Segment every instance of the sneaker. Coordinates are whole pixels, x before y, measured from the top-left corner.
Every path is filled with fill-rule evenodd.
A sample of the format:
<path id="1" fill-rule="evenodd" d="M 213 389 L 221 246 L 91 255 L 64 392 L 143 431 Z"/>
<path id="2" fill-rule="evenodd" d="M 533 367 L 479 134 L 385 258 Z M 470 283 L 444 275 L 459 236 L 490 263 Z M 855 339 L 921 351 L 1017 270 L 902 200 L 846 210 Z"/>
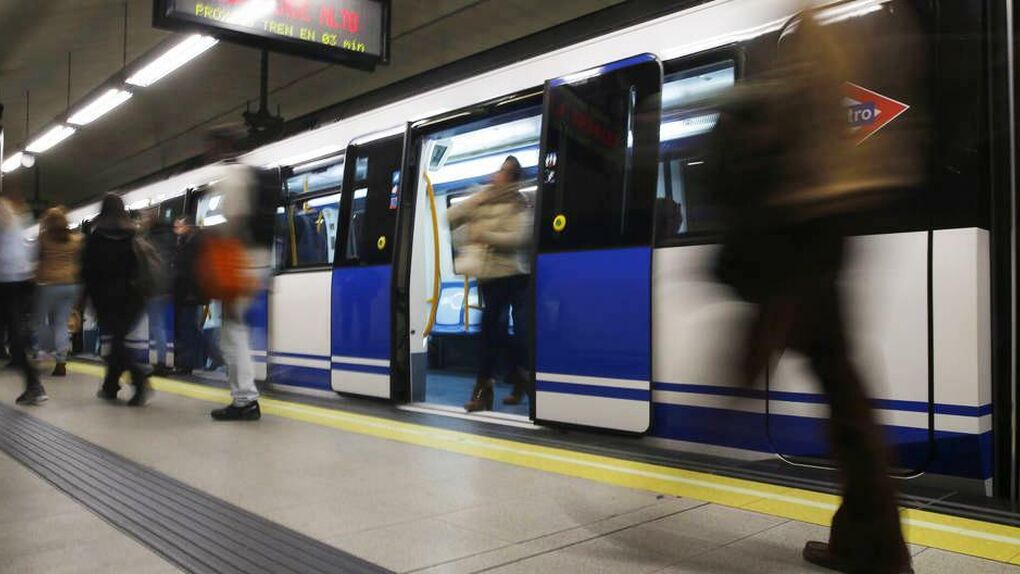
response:
<path id="1" fill-rule="evenodd" d="M 151 400 L 152 394 L 152 390 L 150 382 L 146 379 L 141 384 L 135 385 L 135 391 L 128 403 L 129 406 L 139 407 L 144 406 Z"/>
<path id="2" fill-rule="evenodd" d="M 44 389 L 41 385 L 31 387 L 16 399 L 16 404 L 27 406 L 33 406 L 42 404 L 49 399 Z"/>
<path id="3" fill-rule="evenodd" d="M 67 373 L 66 368 L 66 362 L 57 362 L 51 375 L 55 377 L 66 377 Z"/>
<path id="4" fill-rule="evenodd" d="M 119 388 L 114 389 L 103 386 L 96 392 L 96 397 L 102 400 L 107 401 L 113 402 L 117 400 L 117 395 L 119 391 Z"/>
<path id="5" fill-rule="evenodd" d="M 212 411 L 211 415 L 214 420 L 221 421 L 255 421 L 261 419 L 261 413 L 258 401 L 254 401 L 246 405 L 240 407 L 233 404 L 226 407 Z"/>

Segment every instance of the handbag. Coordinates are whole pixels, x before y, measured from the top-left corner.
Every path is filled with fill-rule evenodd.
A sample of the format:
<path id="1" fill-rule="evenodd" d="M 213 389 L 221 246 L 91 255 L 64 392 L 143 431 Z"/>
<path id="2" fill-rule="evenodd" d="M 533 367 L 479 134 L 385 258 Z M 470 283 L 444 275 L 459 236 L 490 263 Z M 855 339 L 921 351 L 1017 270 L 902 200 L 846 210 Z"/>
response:
<path id="1" fill-rule="evenodd" d="M 238 239 L 230 237 L 212 236 L 205 238 L 200 245 L 195 271 L 201 291 L 206 298 L 230 301 L 252 294 L 255 289 L 255 281 L 249 269 L 247 253 L 242 242 Z"/>

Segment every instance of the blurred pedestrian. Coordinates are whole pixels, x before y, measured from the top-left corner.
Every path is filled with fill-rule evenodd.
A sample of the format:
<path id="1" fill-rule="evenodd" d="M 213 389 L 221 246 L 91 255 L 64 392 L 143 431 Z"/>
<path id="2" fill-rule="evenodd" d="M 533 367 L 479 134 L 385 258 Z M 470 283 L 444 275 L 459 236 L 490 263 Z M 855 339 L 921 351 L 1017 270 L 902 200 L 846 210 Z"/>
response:
<path id="1" fill-rule="evenodd" d="M 211 416 L 218 421 L 251 421 L 260 419 L 259 392 L 255 383 L 254 363 L 251 355 L 249 329 L 246 319 L 254 294 L 268 278 L 271 263 L 270 244 L 259 241 L 253 228 L 261 208 L 260 202 L 259 177 L 254 168 L 237 162 L 237 144 L 245 136 L 243 131 L 232 126 L 213 129 L 208 135 L 208 158 L 221 162 L 219 177 L 209 193 L 221 195 L 226 223 L 204 230 L 203 253 L 212 255 L 209 259 L 203 257 L 199 269 L 207 278 L 215 276 L 226 290 L 217 287 L 214 291 L 230 293 L 213 297 L 221 299 L 222 306 L 221 347 L 226 363 L 232 398 L 231 404 L 211 412 Z M 274 220 L 276 207 L 272 206 L 270 222 Z"/>
<path id="2" fill-rule="evenodd" d="M 173 261 L 173 292 L 175 315 L 175 369 L 177 373 L 188 375 L 204 366 L 203 339 L 200 315 L 204 306 L 208 301 L 203 297 L 195 272 L 196 263 L 198 255 L 199 239 L 197 231 L 188 217 L 179 217 L 174 223 L 174 232 L 176 239 Z"/>
<path id="3" fill-rule="evenodd" d="M 55 207 L 46 211 L 40 221 L 40 229 L 38 241 L 38 263 L 35 276 L 36 288 L 33 322 L 35 328 L 37 349 L 52 351 L 56 362 L 52 375 L 61 377 L 66 376 L 66 363 L 70 345 L 69 319 L 73 308 L 80 295 L 79 279 L 81 250 L 83 241 L 79 233 L 70 231 L 65 210 L 61 207 Z M 49 347 L 42 349 L 48 343 Z"/>
<path id="4" fill-rule="evenodd" d="M 804 353 L 829 402 L 832 451 L 840 469 L 842 502 L 833 519 L 829 542 L 809 541 L 802 553 L 807 561 L 834 570 L 859 574 L 897 574 L 911 571 L 911 559 L 901 530 L 894 485 L 889 475 L 888 450 L 856 367 L 851 360 L 837 279 L 844 260 L 843 222 L 850 213 L 873 207 L 888 199 L 889 178 L 881 182 L 856 157 L 842 104 L 842 85 L 848 76 L 849 55 L 816 20 L 812 11 L 797 17 L 780 46 L 778 70 L 764 81 L 747 83 L 724 107 L 714 136 L 721 196 L 728 209 L 730 225 L 717 265 L 717 275 L 757 308 L 757 314 L 746 334 L 742 375 L 744 385 L 752 386 L 786 348 Z"/>
<path id="5" fill-rule="evenodd" d="M 507 156 L 489 186 L 450 208 L 447 213 L 452 231 L 461 233 L 462 238 L 455 267 L 460 275 L 477 278 L 484 305 L 482 320 L 482 358 L 475 385 L 465 409 L 469 412 L 492 409 L 494 380 L 498 361 L 503 351 L 509 351 L 510 366 L 508 380 L 513 386 L 512 394 L 502 400 L 507 405 L 518 405 L 528 393 L 530 367 L 526 339 L 528 324 L 530 276 L 530 250 L 533 213 L 530 201 L 521 191 L 522 167 L 516 156 Z M 509 320 L 512 311 L 513 331 L 511 336 Z"/>
<path id="6" fill-rule="evenodd" d="M 176 238 L 172 226 L 161 223 L 158 217 L 158 210 L 153 208 L 144 216 L 143 236 L 159 257 L 161 264 L 156 266 L 153 278 L 152 292 L 148 294 L 146 309 L 149 339 L 156 353 L 156 359 L 152 374 L 157 375 L 167 375 L 173 370 L 167 361 L 168 353 L 168 333 L 167 320 L 173 285 L 172 261 L 175 250 Z"/>
<path id="7" fill-rule="evenodd" d="M 106 359 L 106 376 L 96 396 L 105 400 L 115 401 L 120 388 L 120 378 L 125 371 L 129 372 L 135 391 L 128 404 L 141 407 L 148 401 L 150 391 L 147 372 L 133 358 L 126 344 L 126 338 L 140 320 L 145 308 L 145 288 L 143 279 L 145 262 L 140 260 L 136 243 L 137 230 L 120 197 L 111 193 L 104 197 L 100 213 L 93 222 L 92 230 L 86 241 L 82 265 L 82 276 L 86 297 L 94 307 L 101 332 L 110 337 L 110 349 Z"/>
<path id="8" fill-rule="evenodd" d="M 0 314 L 7 329 L 12 365 L 20 369 L 25 381 L 25 391 L 15 400 L 20 405 L 38 405 L 46 401 L 48 397 L 35 369 L 27 355 L 30 334 L 26 320 L 30 312 L 32 268 L 32 259 L 25 235 L 29 217 L 23 203 L 10 197 L 0 197 Z"/>

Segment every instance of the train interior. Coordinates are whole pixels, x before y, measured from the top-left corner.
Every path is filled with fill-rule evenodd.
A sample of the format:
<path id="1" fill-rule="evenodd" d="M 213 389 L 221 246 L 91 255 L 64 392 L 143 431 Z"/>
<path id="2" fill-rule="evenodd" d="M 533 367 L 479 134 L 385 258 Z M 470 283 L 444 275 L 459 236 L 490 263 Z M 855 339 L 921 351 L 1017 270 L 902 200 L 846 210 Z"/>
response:
<path id="1" fill-rule="evenodd" d="M 524 169 L 521 191 L 533 199 L 536 186 L 541 118 L 540 109 L 531 108 L 489 118 L 431 134 L 422 140 L 420 152 L 423 159 L 419 175 L 412 274 L 412 312 L 417 309 L 417 319 L 425 321 L 423 337 L 412 334 L 412 365 L 412 396 L 415 401 L 439 408 L 460 409 L 470 396 L 478 368 L 479 338 L 484 299 L 480 296 L 478 278 L 465 275 L 457 269 L 458 250 L 464 245 L 463 229 L 451 230 L 446 214 L 448 209 L 483 189 L 508 156 L 516 156 Z M 501 374 L 498 378 L 494 413 L 528 418 L 530 406 L 526 402 L 516 405 L 503 405 L 499 399 L 511 390 Z M 506 322 L 508 335 L 514 327 L 509 316 Z"/>

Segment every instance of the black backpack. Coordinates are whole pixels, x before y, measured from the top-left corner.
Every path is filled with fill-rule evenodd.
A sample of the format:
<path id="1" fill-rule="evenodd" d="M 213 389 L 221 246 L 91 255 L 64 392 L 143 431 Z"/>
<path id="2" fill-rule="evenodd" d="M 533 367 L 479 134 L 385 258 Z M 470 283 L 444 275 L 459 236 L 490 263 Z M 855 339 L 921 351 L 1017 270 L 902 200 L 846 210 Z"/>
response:
<path id="1" fill-rule="evenodd" d="M 269 247 L 273 245 L 277 210 L 283 204 L 282 195 L 282 174 L 279 168 L 272 169 L 254 169 L 255 191 L 255 200 L 252 211 L 250 223 L 250 231 L 253 242 L 260 246 Z"/>

